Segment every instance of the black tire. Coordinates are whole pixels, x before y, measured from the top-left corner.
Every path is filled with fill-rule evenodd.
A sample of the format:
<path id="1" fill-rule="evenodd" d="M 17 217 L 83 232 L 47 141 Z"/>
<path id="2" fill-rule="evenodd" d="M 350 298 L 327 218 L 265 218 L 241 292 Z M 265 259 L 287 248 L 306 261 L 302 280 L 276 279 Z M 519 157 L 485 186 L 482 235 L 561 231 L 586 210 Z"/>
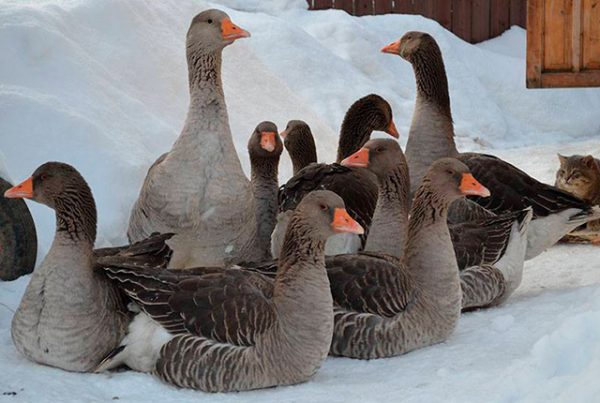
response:
<path id="1" fill-rule="evenodd" d="M 13 186 L 4 179 L 0 178 L 0 280 L 8 281 L 13 280 L 23 275 L 31 273 L 35 265 L 37 253 L 37 240 L 36 231 L 33 219 L 25 202 L 21 199 L 8 199 L 3 197 L 5 191 Z"/>

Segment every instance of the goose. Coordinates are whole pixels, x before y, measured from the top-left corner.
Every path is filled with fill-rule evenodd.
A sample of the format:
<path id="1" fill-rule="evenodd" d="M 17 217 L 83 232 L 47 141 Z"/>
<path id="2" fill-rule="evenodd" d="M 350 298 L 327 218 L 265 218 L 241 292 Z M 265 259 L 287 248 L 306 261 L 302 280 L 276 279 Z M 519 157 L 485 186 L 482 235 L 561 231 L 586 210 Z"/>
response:
<path id="1" fill-rule="evenodd" d="M 32 176 L 4 193 L 5 198 L 27 198 L 54 209 L 56 214 L 56 232 L 52 245 L 45 258 L 35 270 L 12 320 L 11 332 L 13 341 L 18 351 L 32 361 L 74 372 L 88 372 L 94 369 L 108 353 L 118 345 L 125 333 L 130 318 L 119 292 L 108 280 L 104 274 L 95 270 L 96 259 L 100 256 L 114 255 L 134 261 L 141 267 L 166 267 L 170 252 L 163 246 L 169 235 L 158 236 L 131 246 L 93 250 L 96 234 L 97 215 L 95 203 L 90 188 L 76 169 L 66 163 L 48 162 L 36 169 Z"/>
<path id="2" fill-rule="evenodd" d="M 526 259 L 530 259 L 538 255 L 558 241 L 561 237 L 578 226 L 597 217 L 599 213 L 585 202 L 555 187 L 539 182 L 514 166 L 494 156 L 475 153 L 459 153 L 454 142 L 454 134 L 447 78 L 441 52 L 435 39 L 427 33 L 413 31 L 405 34 L 401 39 L 384 47 L 381 52 L 398 55 L 412 64 L 416 79 L 417 95 L 413 117 L 406 148 L 406 156 L 410 170 L 411 190 L 413 192 L 431 163 L 441 157 L 454 157 L 465 163 L 481 182 L 491 190 L 492 197 L 485 199 L 477 198 L 473 199 L 489 212 L 498 213 L 509 211 L 519 211 L 531 206 L 533 210 L 533 219 L 528 229 Z M 469 209 L 479 209 L 472 203 L 468 203 Z M 457 220 L 464 221 L 464 215 Z"/>
<path id="3" fill-rule="evenodd" d="M 0 280 L 9 281 L 13 280 L 23 275 L 31 273 L 34 269 L 36 261 L 37 251 L 37 236 L 34 221 L 24 201 L 20 200 L 0 198 Z M 11 183 L 0 177 L 0 193 L 3 193 L 12 187 Z"/>
<path id="4" fill-rule="evenodd" d="M 363 359 L 383 358 L 403 354 L 413 350 L 446 340 L 454 330 L 462 307 L 462 294 L 458 268 L 448 228 L 447 219 L 449 205 L 457 199 L 466 195 L 479 195 L 485 198 L 490 192 L 472 176 L 467 166 L 455 159 L 443 158 L 433 163 L 417 191 L 411 208 L 402 256 L 397 263 L 372 253 L 339 255 L 329 259 L 327 270 L 334 302 L 334 332 L 330 351 L 332 355 Z M 394 172 L 391 177 L 398 177 Z"/>
<path id="5" fill-rule="evenodd" d="M 237 39 L 249 37 L 249 33 L 232 23 L 228 15 L 220 10 L 211 9 L 200 13 L 193 18 L 187 34 L 186 47 L 189 76 L 190 103 L 185 123 L 180 135 L 169 152 L 161 156 L 150 168 L 131 212 L 127 237 L 132 242 L 143 239 L 155 232 L 177 234 L 168 241 L 173 250 L 171 267 L 221 266 L 230 261 L 234 262 L 246 255 L 254 247 L 255 231 L 255 208 L 251 185 L 243 171 L 232 140 L 221 78 L 222 50 Z"/>
<path id="6" fill-rule="evenodd" d="M 248 150 L 251 168 L 251 184 L 255 201 L 256 215 L 256 235 L 255 246 L 245 258 L 248 261 L 260 262 L 272 259 L 271 250 L 271 235 L 275 227 L 278 207 L 278 170 L 279 160 L 283 150 L 283 145 L 276 126 L 273 122 L 263 121 L 255 129 L 248 142 Z"/>
<path id="7" fill-rule="evenodd" d="M 332 338 L 333 322 L 332 300 L 324 263 L 324 248 L 327 237 L 337 232 L 362 233 L 362 228 L 347 213 L 342 199 L 331 191 L 315 191 L 306 196 L 295 210 L 289 224 L 279 260 L 280 266 L 274 281 L 252 272 L 235 269 L 204 269 L 204 274 L 196 273 L 140 269 L 118 259 L 104 261 L 104 271 L 142 309 L 130 326 L 130 331 L 123 343 L 97 370 L 102 371 L 124 363 L 136 370 L 153 373 L 168 384 L 211 392 L 238 391 L 299 383 L 313 376 L 327 355 Z"/>
<path id="8" fill-rule="evenodd" d="M 469 310 L 496 305 L 504 301 L 511 295 L 521 282 L 526 243 L 526 230 L 532 214 L 530 208 L 521 212 L 504 214 L 498 217 L 473 220 L 466 223 L 449 225 L 449 231 L 461 279 L 461 287 L 463 291 L 463 310 Z M 342 161 L 342 165 L 368 169 L 377 176 L 379 183 L 378 199 L 365 249 L 372 257 L 378 256 L 395 263 L 402 257 L 408 225 L 409 201 L 409 175 L 407 162 L 397 141 L 385 139 L 374 139 L 366 143 L 359 151 Z"/>
<path id="9" fill-rule="evenodd" d="M 354 102 L 348 110 L 342 123 L 339 140 L 336 163 L 330 164 L 311 164 L 303 168 L 283 185 L 279 194 L 279 212 L 276 228 L 272 238 L 272 255 L 277 256 L 291 212 L 306 194 L 316 189 L 325 189 L 333 191 L 341 196 L 344 200 L 351 216 L 357 220 L 366 230 L 362 240 L 357 236 L 339 235 L 331 238 L 328 242 L 326 249 L 326 255 L 357 251 L 366 237 L 376 202 L 377 194 L 376 180 L 373 175 L 364 170 L 344 167 L 339 165 L 340 161 L 360 148 L 370 137 L 373 130 L 383 131 L 397 138 L 399 135 L 394 123 L 391 108 L 388 102 L 378 95 L 370 94 Z"/>
<path id="10" fill-rule="evenodd" d="M 477 285 L 482 280 L 473 272 L 492 271 L 487 266 L 500 267 L 505 277 L 504 281 L 508 286 L 503 295 L 504 299 L 508 298 L 521 282 L 526 244 L 526 233 L 530 221 L 531 209 L 527 209 L 495 215 L 476 217 L 470 217 L 467 221 L 451 223 L 449 228 L 459 269 L 469 283 L 465 283 L 465 287 L 473 290 L 482 290 L 486 288 Z M 344 161 L 341 165 L 367 169 L 376 175 L 379 181 L 378 201 L 373 216 L 364 251 L 383 252 L 397 257 L 401 256 L 403 245 L 403 231 L 407 226 L 410 200 L 404 190 L 409 189 L 408 167 L 396 166 L 395 177 L 387 178 L 387 169 L 395 166 L 383 164 L 380 168 L 368 167 L 368 148 L 365 144 L 364 148 Z M 289 124 L 286 130 L 284 144 L 294 166 L 300 166 L 310 160 L 310 156 L 316 154 L 309 145 L 314 144 L 310 130 L 305 122 L 297 121 Z M 374 147 L 381 146 L 393 155 L 387 164 L 402 164 L 405 158 L 398 144 L 392 139 L 388 141 L 370 140 Z M 464 301 L 464 309 L 486 308 L 493 301 L 497 304 L 504 300 L 482 296 L 478 298 L 469 298 Z M 492 276 L 499 282 L 497 273 Z M 264 264 L 261 270 L 268 270 Z M 269 270 L 275 270 L 275 265 Z M 462 273 L 467 268 L 471 269 Z"/>
<path id="11" fill-rule="evenodd" d="M 316 147 L 313 134 L 308 124 L 301 120 L 292 120 L 287 123 L 285 130 L 280 133 L 284 146 L 289 153 L 293 168 L 293 176 L 297 175 L 301 169 L 309 165 L 318 161 Z"/>

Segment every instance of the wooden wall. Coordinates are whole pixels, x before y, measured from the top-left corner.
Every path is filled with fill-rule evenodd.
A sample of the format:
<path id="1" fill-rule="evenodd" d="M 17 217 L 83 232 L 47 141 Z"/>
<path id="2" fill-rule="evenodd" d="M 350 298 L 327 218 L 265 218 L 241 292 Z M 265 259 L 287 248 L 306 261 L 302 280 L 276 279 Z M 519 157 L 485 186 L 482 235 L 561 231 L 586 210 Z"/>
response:
<path id="1" fill-rule="evenodd" d="M 529 0 L 528 9 L 527 88 L 559 87 L 600 86 L 600 0 Z"/>
<path id="2" fill-rule="evenodd" d="M 359 16 L 391 13 L 410 14 L 418 14 L 435 20 L 458 36 L 471 43 L 477 43 L 498 36 L 513 25 L 526 26 L 526 0 L 308 0 L 309 8 L 315 10 L 334 8 L 344 10 L 353 15 Z"/>

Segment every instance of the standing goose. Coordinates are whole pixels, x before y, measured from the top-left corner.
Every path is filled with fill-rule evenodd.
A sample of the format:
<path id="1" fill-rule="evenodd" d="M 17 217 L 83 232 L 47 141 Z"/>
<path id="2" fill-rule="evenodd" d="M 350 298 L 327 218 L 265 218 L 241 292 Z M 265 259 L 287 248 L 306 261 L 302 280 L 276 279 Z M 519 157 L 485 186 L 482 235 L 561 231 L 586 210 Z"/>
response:
<path id="1" fill-rule="evenodd" d="M 217 270 L 205 269 L 205 274 L 195 275 L 165 271 L 130 269 L 127 264 L 107 264 L 106 273 L 141 307 L 141 312 L 132 323 L 129 334 L 122 345 L 98 370 L 108 369 L 123 362 L 132 368 L 143 371 L 151 371 L 164 381 L 177 386 L 213 392 L 237 391 L 299 383 L 313 376 L 327 355 L 331 341 L 333 325 L 332 300 L 324 263 L 324 249 L 326 238 L 336 232 L 360 233 L 363 229 L 346 214 L 342 198 L 329 191 L 315 191 L 303 199 L 291 219 L 279 260 L 280 268 L 273 283 L 259 274 L 235 269 Z"/>
<path id="2" fill-rule="evenodd" d="M 197 265 L 221 266 L 230 261 L 234 262 L 247 254 L 252 247 L 256 229 L 254 200 L 250 183 L 244 174 L 232 140 L 221 79 L 222 50 L 239 38 L 249 38 L 250 34 L 232 23 L 227 14 L 215 9 L 202 12 L 194 17 L 187 34 L 186 47 L 189 76 L 190 103 L 186 120 L 182 132 L 170 151 L 159 158 L 149 170 L 139 195 L 131 213 L 128 232 L 129 241 L 135 241 L 145 238 L 154 232 L 177 234 L 169 241 L 173 251 L 171 267 L 189 267 Z"/>
<path id="3" fill-rule="evenodd" d="M 37 238 L 35 226 L 31 215 L 27 206 L 23 200 L 8 200 L 4 198 L 0 198 L 0 280 L 8 281 L 13 280 L 21 276 L 32 272 L 35 266 L 37 251 Z M 4 179 L 0 178 L 0 195 L 13 186 Z"/>
<path id="4" fill-rule="evenodd" d="M 56 233 L 51 248 L 42 263 L 34 272 L 12 321 L 12 338 L 17 350 L 30 360 L 71 371 L 84 372 L 93 370 L 109 351 L 115 348 L 125 334 L 129 318 L 118 292 L 103 274 L 92 270 L 95 259 L 93 249 L 96 236 L 96 208 L 91 191 L 86 182 L 74 168 L 66 164 L 55 162 L 49 162 L 39 167 L 30 178 L 5 192 L 5 198 L 28 198 L 48 206 L 56 211 Z"/>
<path id="5" fill-rule="evenodd" d="M 552 186 L 539 182 L 514 166 L 494 156 L 474 153 L 460 153 L 456 150 L 447 78 L 441 52 L 434 38 L 428 34 L 420 32 L 408 32 L 399 40 L 383 48 L 383 52 L 398 55 L 412 64 L 416 79 L 417 89 L 417 96 L 413 118 L 406 149 L 406 156 L 410 170 L 411 190 L 413 191 L 431 163 L 439 158 L 446 157 L 454 157 L 465 163 L 483 184 L 491 190 L 492 197 L 486 199 L 474 198 L 482 207 L 494 213 L 509 211 L 519 211 L 532 206 L 534 219 L 529 227 L 526 259 L 533 258 L 555 243 L 564 235 L 583 223 L 595 218 L 595 213 L 588 204 L 575 197 Z"/>
<path id="6" fill-rule="evenodd" d="M 340 195 L 346 204 L 349 214 L 365 228 L 365 235 L 362 240 L 353 235 L 349 240 L 347 235 L 330 239 L 326 248 L 326 255 L 348 252 L 353 252 L 359 249 L 362 242 L 366 237 L 377 198 L 376 178 L 366 170 L 350 168 L 339 165 L 340 161 L 360 148 L 370 137 L 374 130 L 383 131 L 395 137 L 399 136 L 393 121 L 392 111 L 389 103 L 378 95 L 372 94 L 358 100 L 350 107 L 345 116 L 341 128 L 338 147 L 336 163 L 330 164 L 311 164 L 302 169 L 283 185 L 279 194 L 279 208 L 280 212 L 276 229 L 272 241 L 272 247 L 273 255 L 277 256 L 290 213 L 286 213 L 294 209 L 305 195 L 316 189 L 323 189 L 330 190 Z"/>
<path id="7" fill-rule="evenodd" d="M 450 225 L 449 230 L 461 278 L 461 285 L 463 292 L 463 309 L 479 308 L 502 302 L 515 290 L 520 283 L 523 268 L 526 240 L 525 232 L 532 212 L 528 209 L 518 214 L 510 213 L 494 218 L 479 219 L 463 224 Z M 408 225 L 409 201 L 409 176 L 407 162 L 397 141 L 382 139 L 369 140 L 359 151 L 342 161 L 342 165 L 367 168 L 377 176 L 379 183 L 379 193 L 370 233 L 364 250 L 372 257 L 380 257 L 396 264 L 402 256 Z M 330 259 L 326 262 L 329 268 Z"/>
<path id="8" fill-rule="evenodd" d="M 453 332 L 461 311 L 462 294 L 459 273 L 447 223 L 448 206 L 455 200 L 466 195 L 489 196 L 489 191 L 476 181 L 465 165 L 454 159 L 444 158 L 435 162 L 425 176 L 417 191 L 411 210 L 403 253 L 398 263 L 393 263 L 376 255 L 365 254 L 336 256 L 329 259 L 328 272 L 334 303 L 334 334 L 330 354 L 365 359 L 389 357 L 443 341 Z"/>

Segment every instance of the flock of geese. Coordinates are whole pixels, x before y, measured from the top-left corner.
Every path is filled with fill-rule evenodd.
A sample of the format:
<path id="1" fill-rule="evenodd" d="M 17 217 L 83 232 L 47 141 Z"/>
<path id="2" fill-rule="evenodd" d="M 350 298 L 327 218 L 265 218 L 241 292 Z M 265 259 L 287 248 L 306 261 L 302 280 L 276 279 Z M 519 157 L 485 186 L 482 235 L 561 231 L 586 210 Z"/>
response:
<path id="1" fill-rule="evenodd" d="M 97 215 L 93 195 L 84 178 L 70 165 L 51 161 L 39 167 L 30 178 L 6 191 L 7 198 L 28 198 L 56 210 L 56 238 L 44 260 L 35 271 L 12 321 L 12 337 L 17 350 L 32 361 L 77 372 L 102 372 L 125 365 L 134 370 L 151 373 L 171 385 L 213 392 L 245 390 L 304 382 L 314 375 L 328 354 L 361 359 L 391 357 L 446 340 L 456 327 L 461 311 L 498 305 L 507 299 L 520 284 L 524 261 L 536 256 L 579 225 L 597 217 L 597 212 L 582 200 L 536 180 L 510 164 L 491 155 L 458 152 L 455 145 L 447 79 L 441 52 L 434 38 L 423 32 L 410 32 L 381 50 L 412 63 L 417 83 L 416 104 L 405 153 L 393 138 L 369 140 L 374 129 L 398 138 L 390 105 L 381 96 L 369 95 L 353 103 L 342 122 L 336 163 L 317 163 L 317 148 L 309 126 L 301 120 L 291 120 L 280 135 L 274 123 L 260 122 L 248 140 L 252 180 L 245 177 L 232 140 L 221 78 L 222 50 L 249 33 L 234 24 L 222 10 L 207 10 L 194 17 L 186 37 L 190 103 L 183 130 L 170 151 L 159 157 L 150 168 L 131 213 L 128 235 L 131 245 L 95 250 Z M 280 188 L 278 182 L 278 162 L 285 146 L 292 160 L 294 176 Z"/>

